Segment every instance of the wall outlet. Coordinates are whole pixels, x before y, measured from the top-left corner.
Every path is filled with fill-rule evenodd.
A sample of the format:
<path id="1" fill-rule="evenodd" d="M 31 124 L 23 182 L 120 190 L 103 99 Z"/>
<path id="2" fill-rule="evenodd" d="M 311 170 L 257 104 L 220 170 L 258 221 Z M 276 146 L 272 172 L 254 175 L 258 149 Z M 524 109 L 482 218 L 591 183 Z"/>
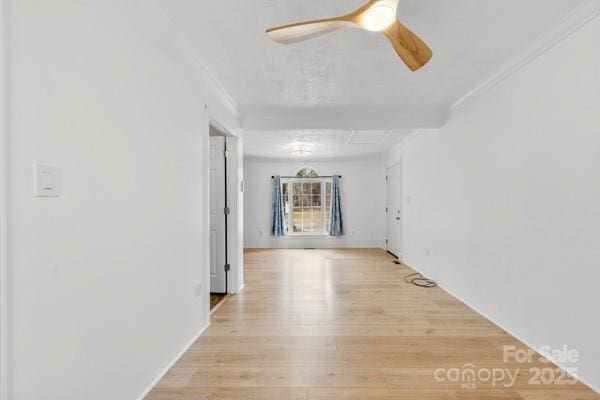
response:
<path id="1" fill-rule="evenodd" d="M 425 252 L 426 256 L 430 256 L 430 249 L 426 249 Z"/>
<path id="2" fill-rule="evenodd" d="M 259 230 L 259 236 L 263 237 L 262 236 L 264 235 L 264 231 L 263 230 Z"/>
<path id="3" fill-rule="evenodd" d="M 202 285 L 203 284 L 199 283 L 195 285 L 194 290 L 194 294 L 195 298 L 199 298 L 202 296 L 203 290 Z"/>

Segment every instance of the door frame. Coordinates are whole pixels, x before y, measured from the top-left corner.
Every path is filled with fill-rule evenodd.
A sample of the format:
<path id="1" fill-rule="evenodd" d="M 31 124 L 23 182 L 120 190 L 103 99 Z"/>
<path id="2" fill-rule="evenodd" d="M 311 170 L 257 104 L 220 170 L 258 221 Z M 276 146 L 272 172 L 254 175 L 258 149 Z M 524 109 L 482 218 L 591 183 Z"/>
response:
<path id="1" fill-rule="evenodd" d="M 388 242 L 390 237 L 389 226 L 389 214 L 391 211 L 390 204 L 386 204 L 387 213 L 386 214 L 386 251 L 395 256 L 401 261 L 403 260 L 404 250 L 404 222 L 405 218 L 404 195 L 404 170 L 403 159 L 401 156 L 398 161 L 386 167 L 386 177 L 389 177 L 388 171 L 398 166 L 400 167 L 400 197 L 399 201 L 400 203 L 399 207 L 400 211 L 400 254 L 394 254 L 389 251 L 389 244 Z M 389 187 L 390 183 L 386 179 L 386 203 L 389 198 Z"/>
<path id="2" fill-rule="evenodd" d="M 215 211 L 217 215 L 209 215 L 210 220 L 209 223 L 211 231 L 216 228 L 212 226 L 213 218 L 220 220 L 217 224 L 223 223 L 223 235 L 216 240 L 224 240 L 222 249 L 224 254 L 212 254 L 213 249 L 220 253 L 221 249 L 217 242 L 216 247 L 210 246 L 210 258 L 212 264 L 214 256 L 216 263 L 222 263 L 215 266 L 217 270 L 223 268 L 224 275 L 223 286 L 222 290 L 214 290 L 212 283 L 212 275 L 209 284 L 209 292 L 212 294 L 228 294 L 228 278 L 230 274 L 227 269 L 229 255 L 228 248 L 229 237 L 228 234 L 228 225 L 229 215 L 225 211 L 229 206 L 228 186 L 227 186 L 229 179 L 228 175 L 229 163 L 226 153 L 228 151 L 227 144 L 227 137 L 211 123 L 209 127 L 209 154 L 212 145 L 211 140 L 217 138 L 222 140 L 222 148 L 219 146 L 219 152 L 215 154 L 216 160 L 214 160 L 215 164 L 224 163 L 219 168 L 223 167 L 222 182 L 215 182 L 219 192 L 218 199 L 223 193 L 223 205 L 217 200 L 218 206 Z M 213 129 L 222 135 L 216 136 L 210 136 L 210 133 Z M 209 158 L 209 166 L 214 161 Z M 212 269 L 212 265 L 209 265 L 209 269 Z M 209 201 L 209 210 L 211 206 Z M 212 170 L 211 166 L 208 170 Z M 221 180 L 220 176 L 217 180 Z"/>
<path id="3" fill-rule="evenodd" d="M 243 151 L 243 138 L 241 132 L 236 132 L 224 126 L 212 115 L 207 106 L 207 119 L 205 129 L 205 175 L 206 181 L 205 186 L 206 216 L 207 220 L 205 230 L 206 235 L 205 248 L 208 253 L 205 258 L 207 267 L 208 285 L 210 285 L 210 240 L 209 236 L 210 226 L 208 204 L 210 192 L 208 172 L 209 166 L 209 130 L 211 125 L 224 134 L 227 149 L 230 155 L 227 161 L 226 177 L 227 205 L 231 210 L 227 221 L 227 259 L 230 269 L 226 276 L 227 294 L 237 294 L 244 288 L 243 277 Z M 210 293 L 210 287 L 207 287 L 207 292 Z"/>

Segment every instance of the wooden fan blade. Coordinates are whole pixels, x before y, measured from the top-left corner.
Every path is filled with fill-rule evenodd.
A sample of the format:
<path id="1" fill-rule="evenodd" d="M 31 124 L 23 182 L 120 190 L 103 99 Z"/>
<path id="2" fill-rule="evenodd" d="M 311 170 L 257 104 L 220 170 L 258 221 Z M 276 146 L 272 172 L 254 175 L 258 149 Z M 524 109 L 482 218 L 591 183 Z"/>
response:
<path id="1" fill-rule="evenodd" d="M 402 24 L 398 20 L 389 27 L 382 31 L 382 32 L 389 40 L 399 56 L 412 71 L 415 71 L 427 64 L 432 57 L 433 53 L 431 49 L 417 36 Z"/>
<path id="2" fill-rule="evenodd" d="M 294 43 L 310 39 L 324 35 L 344 27 L 353 26 L 353 23 L 344 17 L 333 18 L 300 22 L 277 27 L 266 30 L 267 35 L 273 40 L 279 43 L 286 44 Z"/>

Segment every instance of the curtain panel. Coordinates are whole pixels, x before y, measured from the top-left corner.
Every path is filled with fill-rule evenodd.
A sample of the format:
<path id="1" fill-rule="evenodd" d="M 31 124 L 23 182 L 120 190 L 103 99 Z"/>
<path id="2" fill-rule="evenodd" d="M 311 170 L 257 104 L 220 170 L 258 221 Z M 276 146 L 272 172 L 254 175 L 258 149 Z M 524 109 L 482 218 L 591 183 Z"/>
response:
<path id="1" fill-rule="evenodd" d="M 276 237 L 286 236 L 286 231 L 284 218 L 283 201 L 281 180 L 281 176 L 275 176 L 272 180 L 273 189 L 272 206 L 272 235 Z"/>
<path id="2" fill-rule="evenodd" d="M 330 236 L 335 237 L 344 236 L 344 230 L 342 212 L 341 201 L 340 176 L 333 176 L 332 181 L 331 215 L 329 231 Z"/>

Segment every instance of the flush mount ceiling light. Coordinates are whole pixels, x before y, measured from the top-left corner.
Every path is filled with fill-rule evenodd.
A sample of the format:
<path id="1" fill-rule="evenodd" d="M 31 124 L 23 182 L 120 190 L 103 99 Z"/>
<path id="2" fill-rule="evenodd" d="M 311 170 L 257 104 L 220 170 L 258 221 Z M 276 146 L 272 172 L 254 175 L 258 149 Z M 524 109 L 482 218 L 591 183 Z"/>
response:
<path id="1" fill-rule="evenodd" d="M 433 54 L 431 50 L 424 42 L 401 23 L 397 18 L 397 9 L 399 0 L 369 0 L 366 4 L 349 14 L 337 17 L 293 23 L 269 29 L 265 32 L 271 39 L 281 44 L 290 44 L 310 39 L 324 35 L 344 27 L 357 28 L 381 33 L 389 40 L 398 55 L 412 71 L 416 71 L 428 63 Z"/>
<path id="2" fill-rule="evenodd" d="M 304 156 L 311 155 L 312 151 L 309 146 L 303 145 L 297 145 L 293 147 L 294 148 L 290 151 L 290 155 L 295 156 Z"/>

